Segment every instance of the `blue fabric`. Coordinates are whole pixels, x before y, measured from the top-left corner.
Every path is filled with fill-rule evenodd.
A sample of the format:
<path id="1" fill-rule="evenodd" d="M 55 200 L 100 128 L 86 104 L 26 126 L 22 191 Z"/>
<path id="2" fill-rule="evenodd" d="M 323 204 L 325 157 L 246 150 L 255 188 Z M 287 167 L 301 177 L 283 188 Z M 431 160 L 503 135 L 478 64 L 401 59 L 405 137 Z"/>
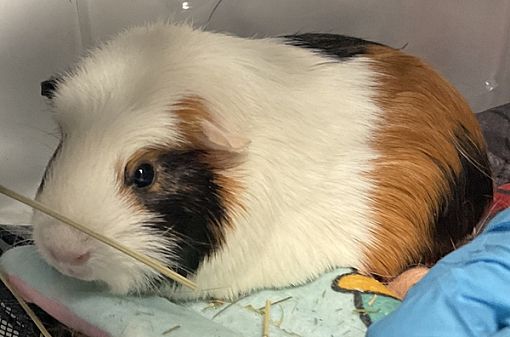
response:
<path id="1" fill-rule="evenodd" d="M 481 235 L 468 244 L 446 256 L 435 265 L 423 279 L 410 290 L 407 297 L 398 309 L 383 319 L 375 323 L 368 329 L 367 337 L 405 336 L 410 337 L 438 337 L 442 336 L 455 337 L 510 337 L 510 208 L 496 215 Z"/>

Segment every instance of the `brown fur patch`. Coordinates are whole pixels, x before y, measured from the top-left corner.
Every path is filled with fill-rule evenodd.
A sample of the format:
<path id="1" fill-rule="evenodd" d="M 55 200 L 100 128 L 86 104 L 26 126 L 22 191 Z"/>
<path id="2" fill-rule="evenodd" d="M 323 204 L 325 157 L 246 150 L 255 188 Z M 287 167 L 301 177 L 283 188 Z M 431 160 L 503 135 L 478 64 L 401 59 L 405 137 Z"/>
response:
<path id="1" fill-rule="evenodd" d="M 183 99 L 179 102 L 175 104 L 173 110 L 179 119 L 178 128 L 184 137 L 186 142 L 183 146 L 195 149 L 200 149 L 204 147 L 203 134 L 201 127 L 201 121 L 206 120 L 211 121 L 212 117 L 204 101 L 200 97 L 192 96 Z"/>
<path id="2" fill-rule="evenodd" d="M 467 104 L 454 88 L 428 66 L 416 58 L 386 47 L 372 45 L 367 52 L 372 61 L 372 67 L 378 74 L 377 96 L 375 101 L 385 114 L 378 127 L 377 137 L 372 141 L 372 147 L 382 155 L 375 163 L 376 170 L 369 175 L 377 187 L 372 196 L 375 219 L 378 225 L 373 245 L 366 249 L 366 261 L 363 271 L 386 277 L 394 277 L 410 265 L 432 262 L 448 249 L 437 244 L 435 235 L 438 216 L 445 198 L 453 194 L 451 185 L 463 170 L 455 133 L 460 129 L 467 131 L 467 137 L 475 148 L 485 152 L 484 141 L 476 119 Z M 454 248 L 455 242 L 451 242 L 450 249 Z M 485 168 L 486 163 L 477 163 Z"/>
<path id="3" fill-rule="evenodd" d="M 216 176 L 215 182 L 222 187 L 220 191 L 220 195 L 229 213 L 233 211 L 247 211 L 240 199 L 240 197 L 244 191 L 244 187 L 239 166 L 244 159 L 244 157 L 240 154 L 232 154 L 219 151 L 209 151 L 204 156 L 206 162 L 215 170 Z"/>
<path id="4" fill-rule="evenodd" d="M 246 210 L 238 198 L 244 189 L 240 177 L 238 169 L 239 165 L 243 162 L 244 158 L 243 154 L 237 153 L 233 153 L 205 148 L 204 160 L 215 170 L 217 183 L 222 187 L 221 196 L 224 201 L 227 208 L 231 211 L 235 209 L 240 210 Z M 174 111 L 179 119 L 179 127 L 186 141 L 182 148 L 204 149 L 203 135 L 200 124 L 204 120 L 213 121 L 213 118 L 203 99 L 196 96 L 192 96 L 183 99 L 174 106 Z"/>

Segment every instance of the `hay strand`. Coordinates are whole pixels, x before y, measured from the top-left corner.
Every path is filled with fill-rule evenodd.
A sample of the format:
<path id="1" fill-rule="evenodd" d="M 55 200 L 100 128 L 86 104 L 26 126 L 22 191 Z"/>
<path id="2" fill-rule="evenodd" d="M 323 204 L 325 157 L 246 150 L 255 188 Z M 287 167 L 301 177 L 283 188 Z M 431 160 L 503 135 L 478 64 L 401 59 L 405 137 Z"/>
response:
<path id="1" fill-rule="evenodd" d="M 291 297 L 293 296 L 289 296 L 287 297 L 286 297 L 282 299 L 278 300 L 274 302 L 271 302 L 271 306 L 276 306 L 274 305 L 280 304 L 293 298 Z M 265 308 L 265 306 L 264 307 L 260 307 L 260 308 L 256 310 L 261 311 Z"/>
<path id="2" fill-rule="evenodd" d="M 271 302 L 270 300 L 266 300 L 265 308 L 264 312 L 263 331 L 263 337 L 269 337 L 270 321 L 270 314 Z"/>
<path id="3" fill-rule="evenodd" d="M 182 326 L 178 325 L 176 325 L 172 327 L 163 332 L 162 335 L 168 335 L 172 332 L 180 328 Z"/>
<path id="4" fill-rule="evenodd" d="M 40 331 L 41 335 L 45 337 L 52 337 L 36 314 L 33 311 L 23 299 L 17 292 L 17 291 L 12 288 L 7 280 L 4 275 L 0 271 L 0 279 L 5 286 L 12 294 L 20 305 L 24 310 Z"/>

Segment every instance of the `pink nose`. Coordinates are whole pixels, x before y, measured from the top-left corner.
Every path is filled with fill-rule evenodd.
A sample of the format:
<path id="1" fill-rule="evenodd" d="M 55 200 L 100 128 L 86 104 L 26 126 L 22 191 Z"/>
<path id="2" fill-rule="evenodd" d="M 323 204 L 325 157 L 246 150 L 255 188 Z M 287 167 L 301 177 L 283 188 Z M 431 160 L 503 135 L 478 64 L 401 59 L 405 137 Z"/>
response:
<path id="1" fill-rule="evenodd" d="M 90 252 L 72 252 L 68 251 L 58 250 L 49 249 L 50 254 L 56 261 L 65 263 L 76 266 L 85 264 L 90 258 Z"/>

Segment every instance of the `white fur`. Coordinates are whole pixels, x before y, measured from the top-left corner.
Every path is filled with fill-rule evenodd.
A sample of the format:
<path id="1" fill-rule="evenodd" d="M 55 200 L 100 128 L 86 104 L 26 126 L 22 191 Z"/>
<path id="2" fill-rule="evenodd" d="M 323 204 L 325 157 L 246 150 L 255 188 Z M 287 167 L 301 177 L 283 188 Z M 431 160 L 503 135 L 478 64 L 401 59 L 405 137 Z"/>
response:
<path id="1" fill-rule="evenodd" d="M 364 175 L 372 169 L 370 162 L 378 156 L 368 144 L 380 112 L 372 101 L 374 73 L 364 57 L 338 62 L 304 49 L 286 45 L 279 39 L 251 40 L 194 30 L 187 26 L 156 24 L 126 31 L 91 54 L 65 81 L 54 100 L 56 118 L 63 126 L 65 136 L 62 151 L 52 168 L 39 200 L 75 219 L 81 221 L 139 251 L 164 260 L 171 265 L 172 240 L 154 236 L 138 224 L 152 220 L 152 215 L 138 209 L 120 196 L 115 181 L 115 162 L 124 162 L 137 150 L 150 144 L 167 144 L 171 147 L 182 140 L 173 114 L 168 111 L 170 106 L 190 94 L 202 97 L 214 115 L 230 133 L 248 138 L 247 161 L 229 173 L 244 183 L 245 192 L 238 196 L 247 211 L 235 210 L 233 216 L 234 230 L 227 231 L 225 244 L 220 251 L 201 265 L 194 279 L 202 290 L 201 296 L 231 297 L 262 287 L 277 287 L 302 283 L 335 266 L 360 266 L 363 261 L 363 249 L 371 243 L 374 224 L 370 211 L 370 191 L 374 188 Z M 143 288 L 149 270 L 116 252 L 36 213 L 34 237 L 44 257 L 64 272 L 70 272 L 49 257 L 44 247 L 54 247 L 58 249 L 93 250 L 93 257 L 87 266 L 91 271 L 87 278 L 104 280 L 117 292 Z M 175 290 L 174 296 L 196 296 L 184 290 Z"/>

